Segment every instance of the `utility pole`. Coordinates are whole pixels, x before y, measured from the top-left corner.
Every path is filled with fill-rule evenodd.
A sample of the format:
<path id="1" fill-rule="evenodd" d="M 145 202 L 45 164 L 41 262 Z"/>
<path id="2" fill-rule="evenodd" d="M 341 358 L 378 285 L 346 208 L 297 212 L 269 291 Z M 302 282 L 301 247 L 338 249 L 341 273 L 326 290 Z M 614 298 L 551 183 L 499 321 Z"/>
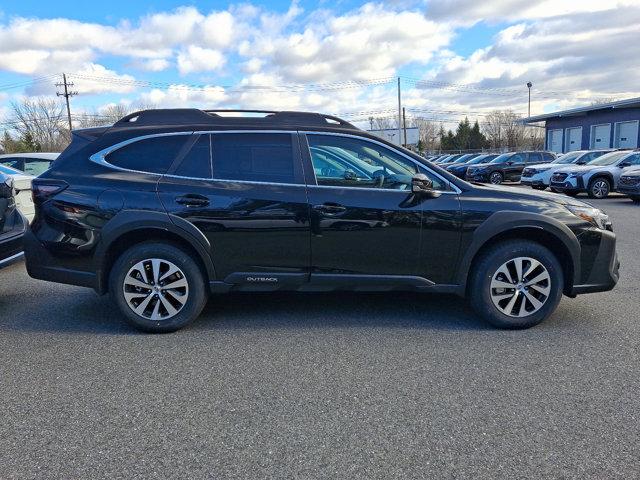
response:
<path id="1" fill-rule="evenodd" d="M 402 118 L 401 95 L 401 79 L 402 78 L 398 77 L 397 82 L 398 105 L 398 126 L 397 130 L 398 132 L 398 140 L 399 146 L 401 145 L 402 135 L 401 131 L 402 123 Z"/>
<path id="2" fill-rule="evenodd" d="M 533 85 L 532 82 L 527 82 L 526 86 L 528 87 L 528 118 L 532 117 L 531 116 L 531 89 Z"/>
<path id="3" fill-rule="evenodd" d="M 72 87 L 75 85 L 72 83 L 68 83 L 66 78 L 66 74 L 63 72 L 63 82 L 54 84 L 57 87 L 63 87 L 65 92 L 56 92 L 56 96 L 64 96 L 66 101 L 66 106 L 68 119 L 69 129 L 69 134 L 71 135 L 72 128 L 72 124 L 70 106 L 70 100 L 69 102 L 70 97 L 78 94 L 78 91 L 69 91 L 68 87 Z"/>
<path id="4" fill-rule="evenodd" d="M 406 120 L 405 107 L 402 107 L 403 128 L 404 130 L 404 146 L 406 149 L 407 145 L 407 133 Z"/>

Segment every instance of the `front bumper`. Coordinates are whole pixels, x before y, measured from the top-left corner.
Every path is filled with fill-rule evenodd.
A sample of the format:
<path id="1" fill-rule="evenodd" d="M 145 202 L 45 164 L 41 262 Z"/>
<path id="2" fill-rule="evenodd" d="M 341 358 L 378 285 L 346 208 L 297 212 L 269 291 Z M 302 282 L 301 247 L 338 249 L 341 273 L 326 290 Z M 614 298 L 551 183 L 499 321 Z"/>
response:
<path id="1" fill-rule="evenodd" d="M 619 185 L 617 189 L 618 192 L 626 195 L 635 196 L 640 196 L 640 185 L 630 186 L 623 185 Z"/>
<path id="2" fill-rule="evenodd" d="M 585 190 L 584 181 L 582 177 L 569 177 L 564 180 L 565 181 L 559 182 L 551 180 L 549 186 L 559 191 L 566 192 L 577 192 Z"/>
<path id="3" fill-rule="evenodd" d="M 465 176 L 465 180 L 471 182 L 478 182 L 485 183 L 489 181 L 489 173 L 485 172 L 481 172 L 481 173 L 466 174 Z"/>
<path id="4" fill-rule="evenodd" d="M 544 186 L 544 187 L 548 186 L 541 180 L 530 177 L 524 178 L 523 176 L 520 183 L 523 185 L 535 187 L 540 187 Z"/>
<path id="5" fill-rule="evenodd" d="M 608 291 L 614 288 L 619 279 L 619 273 L 620 263 L 616 251 L 616 237 L 614 233 L 609 231 L 598 231 L 600 238 L 599 244 L 595 249 L 590 247 L 583 255 L 582 264 L 583 275 L 582 280 L 579 284 L 574 284 L 569 295 L 574 296 L 579 294 Z M 595 256 L 592 254 L 595 250 Z"/>

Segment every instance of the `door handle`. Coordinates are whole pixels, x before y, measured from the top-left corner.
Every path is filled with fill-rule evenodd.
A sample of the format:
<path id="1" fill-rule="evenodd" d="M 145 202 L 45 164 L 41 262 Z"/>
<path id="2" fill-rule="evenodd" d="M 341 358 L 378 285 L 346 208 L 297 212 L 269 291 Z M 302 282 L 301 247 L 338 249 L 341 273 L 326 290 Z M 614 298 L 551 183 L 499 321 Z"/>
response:
<path id="1" fill-rule="evenodd" d="M 201 207 L 208 206 L 210 202 L 206 196 L 197 194 L 184 194 L 186 195 L 179 196 L 175 198 L 176 203 L 189 207 Z"/>
<path id="2" fill-rule="evenodd" d="M 328 216 L 335 216 L 339 215 L 343 213 L 347 210 L 345 206 L 335 203 L 328 202 L 323 204 L 313 206 L 314 210 Z"/>

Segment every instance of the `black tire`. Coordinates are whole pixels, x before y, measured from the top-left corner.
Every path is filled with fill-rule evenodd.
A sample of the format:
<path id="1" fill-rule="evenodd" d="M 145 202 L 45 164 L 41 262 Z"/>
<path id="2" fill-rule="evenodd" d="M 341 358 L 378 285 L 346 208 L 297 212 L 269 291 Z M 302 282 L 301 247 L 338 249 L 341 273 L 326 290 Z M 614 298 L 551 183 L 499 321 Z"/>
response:
<path id="1" fill-rule="evenodd" d="M 640 204 L 640 196 L 632 196 L 630 197 L 632 201 L 632 202 L 636 204 Z"/>
<path id="2" fill-rule="evenodd" d="M 520 329 L 532 327 L 540 323 L 550 316 L 555 310 L 562 297 L 564 278 L 561 266 L 556 257 L 545 247 L 535 242 L 523 240 L 511 240 L 497 244 L 482 254 L 475 264 L 468 285 L 468 294 L 472 307 L 480 316 L 495 327 L 507 329 Z M 529 257 L 541 263 L 548 273 L 549 293 L 546 300 L 538 310 L 522 317 L 510 316 L 499 310 L 493 302 L 491 285 L 493 277 L 501 266 L 510 260 L 520 257 Z M 518 309 L 518 301 L 522 303 L 524 296 L 521 292 L 520 298 L 511 310 Z M 538 294 L 529 287 L 527 294 L 533 293 Z M 536 275 L 541 270 L 534 270 Z M 532 279 L 533 272 L 527 279 Z"/>
<path id="3" fill-rule="evenodd" d="M 489 176 L 489 183 L 496 185 L 500 184 L 504 181 L 504 177 L 502 173 L 500 172 L 494 171 L 496 172 L 492 172 Z"/>
<path id="4" fill-rule="evenodd" d="M 606 198 L 611 191 L 611 184 L 610 180 L 604 177 L 597 177 L 590 180 L 587 190 L 587 192 L 590 198 L 599 199 Z"/>
<path id="5" fill-rule="evenodd" d="M 552 187 L 550 187 L 550 190 L 555 193 L 560 193 L 562 192 Z"/>
<path id="6" fill-rule="evenodd" d="M 129 324 L 142 331 L 152 333 L 164 333 L 173 332 L 186 326 L 198 317 L 205 305 L 208 297 L 205 282 L 205 278 L 198 264 L 184 251 L 171 243 L 157 242 L 145 242 L 134 246 L 122 253 L 113 266 L 109 277 L 109 290 L 112 298 L 118 306 Z M 179 279 L 184 278 L 187 283 L 187 299 L 175 315 L 169 318 L 160 320 L 153 320 L 135 313 L 125 297 L 124 287 L 125 277 L 134 266 L 147 259 L 159 259 L 173 264 L 180 269 Z M 148 305 L 154 303 L 153 298 Z M 159 298 L 156 293 L 155 298 Z M 160 300 L 155 300 L 156 304 Z"/>
<path id="7" fill-rule="evenodd" d="M 533 185 L 532 187 L 533 189 L 543 191 L 547 189 L 547 187 L 543 185 Z"/>

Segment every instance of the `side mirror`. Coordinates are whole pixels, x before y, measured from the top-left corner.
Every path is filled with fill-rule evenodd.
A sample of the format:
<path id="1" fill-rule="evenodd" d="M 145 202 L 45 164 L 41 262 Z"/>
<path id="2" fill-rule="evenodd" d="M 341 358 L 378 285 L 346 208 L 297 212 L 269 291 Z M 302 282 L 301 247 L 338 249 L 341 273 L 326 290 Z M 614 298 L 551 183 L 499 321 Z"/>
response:
<path id="1" fill-rule="evenodd" d="M 411 184 L 411 189 L 414 194 L 426 195 L 432 197 L 436 197 L 440 195 L 435 191 L 433 187 L 433 183 L 425 174 L 419 173 L 412 177 Z"/>
<path id="2" fill-rule="evenodd" d="M 631 166 L 631 163 L 629 162 L 623 162 L 618 165 L 621 168 L 625 168 Z"/>

